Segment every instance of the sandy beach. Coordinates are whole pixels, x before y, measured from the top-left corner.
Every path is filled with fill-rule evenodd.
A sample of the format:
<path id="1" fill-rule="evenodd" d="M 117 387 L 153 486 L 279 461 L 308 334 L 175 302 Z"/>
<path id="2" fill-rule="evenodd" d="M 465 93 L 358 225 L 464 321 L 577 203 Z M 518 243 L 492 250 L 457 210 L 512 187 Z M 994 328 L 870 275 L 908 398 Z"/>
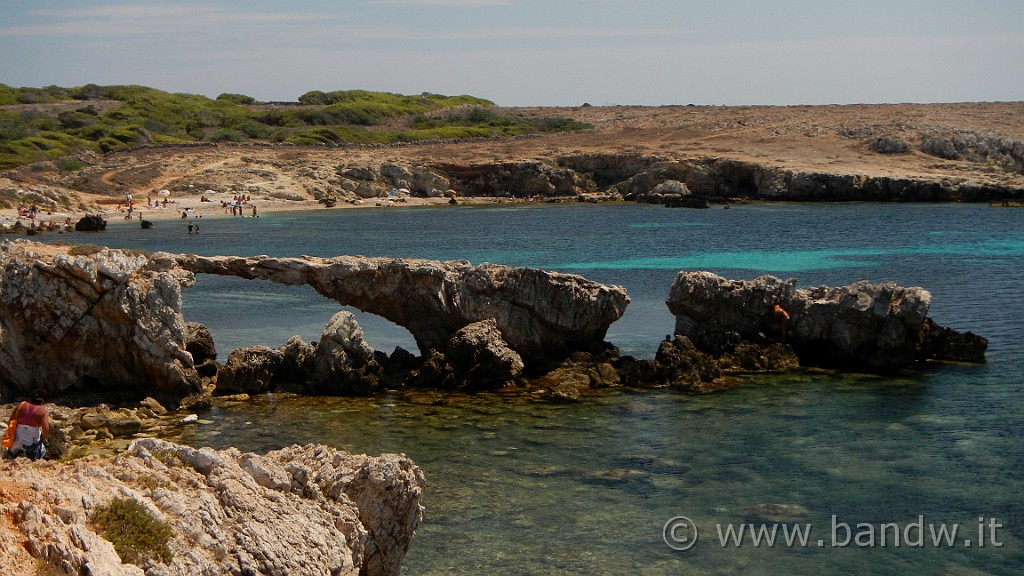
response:
<path id="1" fill-rule="evenodd" d="M 356 203 L 342 202 L 328 208 L 324 204 L 310 200 L 285 200 L 270 198 L 261 198 L 242 203 L 240 214 L 232 212 L 230 205 L 235 202 L 225 196 L 223 204 L 219 198 L 225 195 L 216 195 L 213 201 L 202 201 L 198 198 L 181 199 L 161 205 L 134 204 L 130 219 L 137 221 L 145 220 L 154 223 L 167 221 L 194 222 L 222 218 L 253 217 L 253 206 L 258 217 L 270 217 L 277 212 L 364 209 L 386 210 L 392 207 L 421 207 L 450 205 L 450 198 L 401 197 L 397 200 L 383 199 L 368 199 Z M 36 225 L 45 232 L 60 232 L 69 224 L 72 228 L 77 221 L 87 215 L 99 215 L 109 222 L 128 220 L 128 210 L 123 202 L 115 204 L 107 197 L 82 194 L 82 199 L 87 208 L 74 208 L 38 211 L 35 218 Z M 9 227 L 19 222 L 27 228 L 32 227 L 33 219 L 29 216 L 20 214 L 17 208 L 0 209 L 0 226 Z M 500 198 L 458 198 L 458 205 L 478 205 L 510 202 Z"/>

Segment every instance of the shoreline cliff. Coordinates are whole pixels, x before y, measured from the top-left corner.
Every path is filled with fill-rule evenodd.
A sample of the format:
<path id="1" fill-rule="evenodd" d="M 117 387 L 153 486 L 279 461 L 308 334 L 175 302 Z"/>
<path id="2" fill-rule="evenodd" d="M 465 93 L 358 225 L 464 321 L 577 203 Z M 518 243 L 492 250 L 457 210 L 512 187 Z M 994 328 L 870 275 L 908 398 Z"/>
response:
<path id="1" fill-rule="evenodd" d="M 397 575 L 423 513 L 421 502 L 426 479 L 417 466 L 404 456 L 387 454 L 376 457 L 349 454 L 324 446 L 295 446 L 259 455 L 234 450 L 195 449 L 155 439 L 139 439 L 115 458 L 92 456 L 60 463 L 19 459 L 0 462 L 5 481 L 0 491 L 0 540 L 3 544 L 0 559 L 5 566 L 31 567 L 34 560 L 67 574 L 145 575 L 198 574 L 250 574 Z M 121 506 L 117 521 L 127 533 L 110 535 L 101 517 L 112 506 Z"/>

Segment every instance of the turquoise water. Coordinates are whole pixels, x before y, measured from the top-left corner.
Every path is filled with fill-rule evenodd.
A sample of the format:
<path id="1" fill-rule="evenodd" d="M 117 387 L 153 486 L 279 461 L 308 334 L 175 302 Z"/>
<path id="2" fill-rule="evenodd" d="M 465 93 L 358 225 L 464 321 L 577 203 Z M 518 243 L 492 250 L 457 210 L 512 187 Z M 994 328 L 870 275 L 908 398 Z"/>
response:
<path id="1" fill-rule="evenodd" d="M 534 266 L 569 271 L 627 288 L 633 302 L 607 336 L 625 352 L 648 358 L 674 323 L 663 302 L 676 272 L 683 268 L 708 269 L 735 279 L 768 274 L 798 278 L 799 286 L 840 285 L 863 279 L 924 286 L 934 294 L 931 316 L 944 325 L 990 338 L 989 361 L 981 366 L 940 365 L 883 376 L 813 372 L 743 378 L 732 391 L 696 397 L 667 391 L 608 391 L 571 404 L 547 404 L 497 395 L 439 397 L 426 393 L 370 399 L 306 399 L 276 394 L 212 410 L 178 439 L 194 444 L 260 451 L 292 443 L 323 442 L 362 453 L 405 452 L 427 474 L 426 517 L 406 560 L 406 574 L 825 574 L 1020 574 L 1024 568 L 1024 417 L 1021 412 L 1024 303 L 1019 295 L 1024 275 L 1024 211 L 979 205 L 754 205 L 698 211 L 627 205 L 345 210 L 204 220 L 201 236 L 188 236 L 183 224 L 161 222 L 149 232 L 114 222 L 105 234 L 61 237 L 114 246 L 214 254 L 406 256 Z M 338 306 L 308 290 L 226 278 L 202 277 L 185 294 L 185 317 L 208 324 L 224 358 L 231 348 L 258 343 L 280 346 L 294 333 L 312 341 Z M 807 546 L 720 546 L 715 526 L 756 523 L 758 507 L 773 504 L 790 511 L 777 520 L 812 528 Z M 904 529 L 920 519 L 927 524 L 960 524 L 956 546 L 913 545 L 873 542 L 841 546 L 844 526 L 892 524 Z M 365 315 L 360 319 L 374 348 L 415 347 L 405 330 Z M 674 516 L 688 516 L 701 530 L 696 546 L 686 551 L 672 550 L 663 540 L 663 526 Z M 979 517 L 987 538 L 978 540 Z M 1002 524 L 992 534 L 986 522 Z"/>

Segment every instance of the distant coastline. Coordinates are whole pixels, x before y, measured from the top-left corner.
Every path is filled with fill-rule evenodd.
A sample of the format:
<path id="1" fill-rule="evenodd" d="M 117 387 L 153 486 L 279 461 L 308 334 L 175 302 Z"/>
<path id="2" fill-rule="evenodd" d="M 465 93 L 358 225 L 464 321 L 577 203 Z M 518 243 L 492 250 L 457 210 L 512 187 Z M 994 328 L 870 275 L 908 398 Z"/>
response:
<path id="1" fill-rule="evenodd" d="M 452 122 L 459 113 L 480 121 L 514 117 L 525 126 L 574 126 L 574 130 L 537 132 L 518 138 L 515 133 L 461 133 L 458 138 L 426 137 L 409 146 L 331 142 L 303 144 L 213 142 L 168 144 L 156 140 L 116 147 L 108 153 L 84 152 L 0 171 L 0 218 L 9 223 L 18 217 L 18 207 L 36 206 L 52 221 L 97 213 L 110 220 L 125 217 L 123 198 L 134 197 L 133 218 L 141 211 L 146 219 L 181 218 L 181 211 L 206 209 L 201 197 L 212 197 L 216 206 L 242 194 L 262 212 L 340 207 L 526 201 L 567 202 L 636 201 L 695 207 L 741 201 L 961 201 L 1013 205 L 1024 202 L 1024 127 L 1016 120 L 1024 116 L 1024 102 L 823 106 L 626 106 L 555 108 L 498 108 L 483 100 L 438 111 Z M 67 112 L 65 104 L 16 105 L 22 112 L 57 118 Z M 145 205 L 164 189 L 174 210 L 153 210 Z M 325 112 L 331 105 L 288 105 L 290 109 Z M 254 104 L 250 108 L 273 112 L 275 105 Z M 97 113 L 108 114 L 118 106 L 110 102 Z"/>

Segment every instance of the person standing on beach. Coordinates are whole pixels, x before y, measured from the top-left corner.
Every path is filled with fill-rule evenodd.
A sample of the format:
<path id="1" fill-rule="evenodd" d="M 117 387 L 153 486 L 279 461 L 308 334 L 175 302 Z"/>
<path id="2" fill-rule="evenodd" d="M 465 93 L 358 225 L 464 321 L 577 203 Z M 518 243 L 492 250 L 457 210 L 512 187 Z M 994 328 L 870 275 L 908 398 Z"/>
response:
<path id="1" fill-rule="evenodd" d="M 49 433 L 49 416 L 44 406 L 45 402 L 41 393 L 37 393 L 31 402 L 24 401 L 17 406 L 11 416 L 8 430 L 3 439 L 3 446 L 8 449 L 8 454 L 13 457 L 25 456 L 34 461 L 43 457 L 46 453 L 44 442 Z"/>
<path id="2" fill-rule="evenodd" d="M 258 218 L 258 212 L 257 208 L 255 204 L 253 204 L 252 207 L 252 218 Z"/>

